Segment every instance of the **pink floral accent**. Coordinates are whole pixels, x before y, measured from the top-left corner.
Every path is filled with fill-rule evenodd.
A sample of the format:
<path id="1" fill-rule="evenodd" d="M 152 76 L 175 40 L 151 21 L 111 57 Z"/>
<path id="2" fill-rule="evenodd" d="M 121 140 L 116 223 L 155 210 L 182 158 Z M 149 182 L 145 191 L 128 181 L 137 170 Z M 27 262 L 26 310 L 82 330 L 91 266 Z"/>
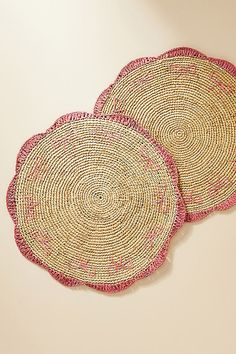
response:
<path id="1" fill-rule="evenodd" d="M 95 277 L 96 277 L 97 272 L 96 267 L 91 264 L 89 260 L 83 260 L 78 257 L 79 258 L 74 261 L 70 261 L 69 259 L 68 264 L 69 268 L 77 269 L 81 269 L 82 270 L 90 276 L 94 278 Z"/>
<path id="2" fill-rule="evenodd" d="M 213 196 L 214 196 L 218 195 L 220 191 L 224 186 L 224 181 L 220 180 L 217 181 L 217 182 L 212 185 L 209 189 L 209 194 Z"/>
<path id="3" fill-rule="evenodd" d="M 121 134 L 117 132 L 113 132 L 102 128 L 97 128 L 91 131 L 92 135 L 97 136 L 103 137 L 102 138 L 110 143 L 117 141 L 121 138 Z"/>
<path id="4" fill-rule="evenodd" d="M 227 187 L 227 188 L 232 186 L 234 183 L 233 181 L 227 178 L 228 179 L 219 179 L 214 183 L 212 185 L 208 190 L 210 195 L 215 196 L 219 194 L 222 189 Z"/>
<path id="5" fill-rule="evenodd" d="M 201 196 L 193 195 L 193 194 L 192 190 L 191 192 L 185 193 L 183 197 L 183 198 L 185 202 L 185 203 L 200 204 L 203 202 L 203 198 Z"/>
<path id="6" fill-rule="evenodd" d="M 164 187 L 160 192 L 159 188 L 155 194 L 156 196 L 157 194 L 157 199 L 155 199 L 154 204 L 157 205 L 163 204 L 165 199 L 167 187 L 165 185 Z"/>
<path id="7" fill-rule="evenodd" d="M 170 50 L 158 56 L 152 57 L 145 57 L 136 59 L 127 64 L 120 72 L 117 77 L 115 81 L 106 89 L 101 93 L 96 102 L 94 108 L 94 113 L 98 115 L 103 113 L 103 108 L 107 100 L 111 95 L 113 89 L 120 80 L 128 74 L 132 72 L 136 69 L 146 64 L 165 59 L 176 57 L 192 57 L 207 61 L 217 65 L 224 70 L 234 77 L 236 77 L 236 67 L 231 63 L 225 60 L 220 59 L 216 58 L 208 57 L 202 53 L 194 49 L 186 47 L 178 47 Z M 219 211 L 228 209 L 236 204 L 236 192 L 234 192 L 228 199 L 219 204 L 215 206 L 199 212 L 186 212 L 186 222 L 198 221 L 206 217 L 211 213 L 215 211 Z"/>
<path id="8" fill-rule="evenodd" d="M 152 159 L 150 157 L 144 149 L 141 149 L 140 153 L 142 158 L 143 159 L 145 164 L 144 166 L 145 170 L 147 170 L 158 171 L 160 168 L 156 162 Z"/>
<path id="9" fill-rule="evenodd" d="M 56 139 L 52 141 L 52 146 L 57 149 L 57 148 L 62 147 L 64 151 L 71 145 L 73 147 L 75 146 L 74 143 L 72 135 L 69 136 L 65 137 L 64 137 L 60 139 Z"/>
<path id="10" fill-rule="evenodd" d="M 132 260 L 130 259 L 125 260 L 120 257 L 119 256 L 118 260 L 114 260 L 114 258 L 112 258 L 109 265 L 108 266 L 108 273 L 111 274 L 115 272 L 116 273 L 120 271 L 121 271 L 133 268 L 132 267 Z"/>
<path id="11" fill-rule="evenodd" d="M 197 68 L 196 64 L 184 65 L 176 64 L 172 64 L 171 63 L 170 68 L 171 73 L 176 73 L 178 74 L 177 78 L 178 78 L 183 75 L 196 75 L 197 69 Z"/>
<path id="12" fill-rule="evenodd" d="M 32 196 L 27 196 L 25 197 L 26 205 L 26 217 L 28 221 L 30 221 L 34 219 L 35 218 L 36 208 L 36 207 L 39 203 L 34 200 Z"/>
<path id="13" fill-rule="evenodd" d="M 157 198 L 154 202 L 154 205 L 158 205 L 159 206 L 159 210 L 164 214 L 168 214 L 170 209 L 170 208 L 167 204 L 166 192 L 167 188 L 166 185 L 161 191 L 157 190 L 156 195 L 157 193 Z"/>
<path id="14" fill-rule="evenodd" d="M 46 255 L 49 256 L 51 255 L 51 240 L 49 236 L 44 232 L 34 231 L 31 236 L 33 239 L 39 243 L 40 243 L 41 246 Z"/>
<path id="15" fill-rule="evenodd" d="M 211 78 L 213 84 L 210 88 L 209 90 L 211 91 L 217 88 L 218 88 L 223 91 L 227 94 L 233 94 L 235 91 L 235 89 L 231 86 L 225 83 L 220 79 L 216 73 L 212 73 Z"/>
<path id="16" fill-rule="evenodd" d="M 95 266 L 91 266 L 91 267 L 89 271 L 89 275 L 93 278 L 95 278 L 97 274 L 97 270 Z"/>
<path id="17" fill-rule="evenodd" d="M 42 173 L 46 171 L 47 167 L 43 158 L 41 157 L 37 157 L 36 160 L 36 162 L 31 171 L 28 175 L 27 178 L 29 180 L 35 181 L 35 180 L 43 178 L 42 177 Z"/>
<path id="18" fill-rule="evenodd" d="M 79 268 L 85 271 L 86 272 L 88 271 L 89 265 L 89 261 L 87 260 L 78 260 L 72 263 L 72 265 L 74 265 Z"/>
<path id="19" fill-rule="evenodd" d="M 155 241 L 158 237 L 161 231 L 162 232 L 163 232 L 163 228 L 159 227 L 158 230 L 157 232 L 157 230 L 153 230 L 151 231 L 145 236 L 146 240 L 146 246 L 152 249 L 153 249 Z"/>
<path id="20" fill-rule="evenodd" d="M 115 97 L 113 101 L 113 107 L 114 105 L 113 114 L 122 114 L 124 112 L 125 106 L 124 100 L 122 100 L 118 98 Z"/>
<path id="21" fill-rule="evenodd" d="M 182 197 L 178 188 L 178 173 L 172 158 L 167 151 L 152 138 L 146 130 L 145 130 L 131 118 L 120 115 L 106 115 L 100 116 L 87 113 L 73 112 L 61 117 L 44 133 L 36 135 L 27 141 L 22 147 L 18 155 L 16 165 L 16 173 L 8 188 L 6 199 L 7 201 L 7 207 L 10 214 L 15 225 L 15 241 L 21 253 L 29 260 L 45 269 L 58 281 L 64 285 L 72 287 L 82 285 L 86 285 L 97 290 L 112 293 L 120 291 L 129 287 L 137 281 L 149 275 L 162 265 L 166 258 L 171 239 L 184 222 L 186 213 Z M 162 157 L 168 167 L 169 172 L 172 177 L 173 182 L 176 195 L 177 205 L 177 214 L 168 238 L 154 260 L 148 265 L 146 269 L 142 270 L 129 279 L 114 284 L 108 283 L 110 284 L 99 282 L 86 282 L 73 277 L 68 276 L 51 268 L 36 256 L 23 237 L 19 229 L 16 208 L 17 203 L 16 198 L 16 187 L 20 171 L 28 155 L 38 142 L 50 133 L 64 124 L 82 119 L 102 119 L 110 121 L 115 121 L 128 126 L 146 137 L 155 147 L 158 152 Z"/>
<path id="22" fill-rule="evenodd" d="M 134 80 L 132 84 L 132 87 L 129 88 L 129 92 L 133 91 L 135 89 L 142 89 L 144 85 L 152 81 L 154 77 L 155 76 L 151 73 L 147 73 L 147 74 L 140 78 Z"/>
<path id="23" fill-rule="evenodd" d="M 161 206 L 160 210 L 164 215 L 165 213 L 165 215 L 169 213 L 170 209 L 170 208 L 167 204 L 161 203 L 160 206 Z"/>

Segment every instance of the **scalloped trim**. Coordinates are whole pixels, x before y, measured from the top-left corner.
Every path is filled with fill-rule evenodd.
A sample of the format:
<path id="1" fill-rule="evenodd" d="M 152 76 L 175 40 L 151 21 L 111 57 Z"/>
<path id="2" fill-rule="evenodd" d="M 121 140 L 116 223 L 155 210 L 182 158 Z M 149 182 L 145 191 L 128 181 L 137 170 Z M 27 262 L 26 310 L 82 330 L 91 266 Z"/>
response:
<path id="1" fill-rule="evenodd" d="M 171 157 L 165 149 L 153 140 L 149 133 L 141 127 L 131 118 L 119 115 L 99 116 L 91 114 L 78 112 L 74 112 L 65 115 L 56 120 L 56 122 L 44 133 L 38 134 L 27 140 L 18 153 L 16 165 L 16 173 L 8 188 L 6 197 L 7 207 L 15 225 L 15 229 L 14 233 L 16 243 L 21 253 L 29 260 L 47 270 L 51 275 L 55 279 L 66 286 L 72 287 L 80 285 L 84 285 L 102 291 L 112 293 L 126 289 L 138 280 L 146 277 L 160 267 L 166 258 L 170 241 L 179 228 L 183 225 L 186 213 L 183 200 L 178 188 L 178 179 L 177 170 Z M 24 163 L 27 156 L 36 145 L 42 139 L 50 132 L 56 129 L 66 123 L 74 120 L 87 119 L 85 118 L 105 119 L 119 122 L 132 128 L 146 137 L 154 145 L 165 161 L 168 167 L 173 180 L 174 185 L 177 198 L 177 214 L 170 235 L 155 259 L 147 268 L 130 279 L 114 284 L 104 284 L 106 283 L 97 284 L 80 281 L 74 278 L 66 276 L 54 270 L 42 262 L 32 251 L 21 234 L 18 226 L 15 195 L 17 181 L 21 167 Z"/>
<path id="2" fill-rule="evenodd" d="M 136 59 L 130 62 L 121 70 L 116 79 L 110 86 L 101 93 L 96 102 L 94 108 L 94 114 L 102 114 L 102 110 L 105 103 L 108 97 L 112 90 L 119 80 L 134 70 L 145 64 L 156 61 L 169 58 L 176 57 L 185 56 L 194 57 L 211 62 L 215 64 L 226 71 L 233 76 L 236 77 L 236 67 L 231 63 L 225 60 L 211 57 L 207 57 L 206 55 L 195 49 L 190 48 L 186 47 L 179 47 L 170 50 L 156 57 L 145 57 Z M 226 200 L 220 204 L 206 210 L 199 212 L 186 212 L 186 220 L 184 221 L 190 222 L 202 220 L 206 217 L 211 213 L 215 211 L 220 211 L 225 210 L 230 208 L 236 204 L 236 191 Z"/>

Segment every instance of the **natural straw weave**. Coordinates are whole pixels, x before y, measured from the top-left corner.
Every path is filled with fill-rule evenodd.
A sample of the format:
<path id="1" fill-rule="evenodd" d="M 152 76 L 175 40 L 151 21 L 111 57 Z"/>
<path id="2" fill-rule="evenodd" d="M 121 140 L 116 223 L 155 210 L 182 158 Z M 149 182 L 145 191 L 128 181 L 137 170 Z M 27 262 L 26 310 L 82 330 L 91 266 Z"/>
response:
<path id="1" fill-rule="evenodd" d="M 198 51 L 188 48 L 177 48 L 158 57 L 142 58 L 131 62 L 122 70 L 113 84 L 101 94 L 95 106 L 95 113 L 111 114 L 120 113 L 131 116 L 145 128 L 149 130 L 152 136 L 164 146 L 171 154 L 177 166 L 180 179 L 180 187 L 186 206 L 187 211 L 186 220 L 190 221 L 201 219 L 213 211 L 226 209 L 236 203 L 236 157 L 235 153 L 236 141 L 236 70 L 235 66 L 225 61 L 207 57 Z"/>
<path id="2" fill-rule="evenodd" d="M 165 259 L 170 239 L 185 220 L 185 210 L 177 185 L 177 172 L 170 155 L 160 146 L 151 139 L 147 133 L 131 119 L 120 115 L 99 117 L 85 113 L 71 113 L 60 118 L 45 133 L 36 135 L 25 143 L 18 156 L 15 176 L 8 189 L 7 202 L 9 211 L 15 223 L 15 236 L 17 244 L 24 256 L 48 270 L 52 276 L 65 285 L 72 286 L 84 284 L 99 290 L 114 292 L 124 289 L 139 279 L 148 275 L 160 266 Z"/>

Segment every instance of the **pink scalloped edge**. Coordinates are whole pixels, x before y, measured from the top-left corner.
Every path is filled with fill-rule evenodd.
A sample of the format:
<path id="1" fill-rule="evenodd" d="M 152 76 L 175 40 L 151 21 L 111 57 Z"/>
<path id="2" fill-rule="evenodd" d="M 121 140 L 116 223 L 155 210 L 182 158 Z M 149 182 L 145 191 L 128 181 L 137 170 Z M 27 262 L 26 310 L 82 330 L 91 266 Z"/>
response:
<path id="1" fill-rule="evenodd" d="M 18 153 L 16 164 L 16 173 L 8 188 L 6 197 L 7 207 L 15 226 L 14 234 L 16 243 L 21 253 L 29 260 L 47 270 L 51 275 L 55 279 L 66 286 L 72 287 L 81 285 L 85 285 L 100 291 L 111 293 L 114 293 L 126 289 L 138 280 L 148 276 L 161 266 L 165 259 L 168 251 L 169 244 L 171 239 L 184 222 L 186 213 L 183 200 L 178 188 L 178 176 L 176 167 L 169 153 L 152 138 L 146 130 L 145 130 L 131 118 L 120 115 L 103 115 L 103 116 L 86 113 L 76 112 L 72 112 L 61 117 L 44 133 L 38 134 L 27 140 Z M 133 129 L 142 134 L 155 146 L 157 151 L 160 153 L 168 167 L 173 180 L 177 201 L 177 211 L 176 216 L 170 235 L 155 259 L 147 268 L 130 279 L 114 284 L 108 284 L 104 283 L 98 284 L 84 282 L 74 278 L 66 276 L 54 270 L 42 262 L 32 251 L 21 234 L 18 226 L 16 204 L 15 195 L 17 180 L 22 166 L 27 156 L 40 140 L 44 138 L 47 134 L 68 122 L 87 118 L 102 119 L 116 121 Z"/>
<path id="2" fill-rule="evenodd" d="M 94 108 L 94 114 L 102 114 L 102 110 L 104 105 L 112 90 L 119 80 L 134 70 L 143 65 L 156 61 L 169 58 L 176 57 L 184 56 L 190 57 L 194 57 L 198 58 L 202 60 L 206 60 L 215 64 L 226 71 L 233 76 L 236 77 L 236 67 L 231 63 L 225 60 L 211 57 L 208 57 L 204 54 L 195 49 L 190 48 L 186 47 L 178 47 L 170 50 L 156 57 L 144 57 L 136 59 L 130 62 L 122 69 L 113 83 L 106 89 L 101 93 L 96 102 Z M 228 199 L 221 203 L 213 207 L 203 211 L 199 212 L 186 212 L 186 221 L 188 222 L 199 221 L 205 218 L 211 213 L 215 211 L 222 211 L 230 208 L 236 204 L 236 192 L 234 192 Z"/>

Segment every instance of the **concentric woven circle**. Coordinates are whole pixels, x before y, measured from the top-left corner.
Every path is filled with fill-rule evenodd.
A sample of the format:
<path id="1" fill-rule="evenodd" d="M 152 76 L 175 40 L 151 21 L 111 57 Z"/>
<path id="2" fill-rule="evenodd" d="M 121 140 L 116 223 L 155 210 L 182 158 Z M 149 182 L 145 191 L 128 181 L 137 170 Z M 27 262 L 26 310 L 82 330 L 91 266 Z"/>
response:
<path id="1" fill-rule="evenodd" d="M 18 156 L 15 176 L 8 189 L 7 202 L 9 211 L 15 223 L 15 239 L 22 253 L 29 259 L 45 268 L 58 280 L 65 285 L 72 286 L 83 284 L 104 291 L 119 291 L 148 275 L 163 263 L 171 237 L 185 220 L 185 209 L 177 185 L 177 176 L 176 169 L 170 156 L 163 148 L 152 140 L 146 132 L 131 119 L 123 116 L 96 116 L 85 113 L 71 113 L 60 118 L 43 134 L 36 135 L 25 143 Z"/>
<path id="2" fill-rule="evenodd" d="M 122 70 L 113 84 L 101 94 L 95 106 L 95 113 L 111 114 L 119 112 L 133 117 L 145 128 L 149 130 L 152 136 L 164 146 L 172 156 L 178 169 L 180 181 L 180 187 L 187 209 L 186 220 L 190 221 L 201 219 L 213 211 L 225 209 L 236 203 L 236 157 L 235 153 L 236 141 L 236 70 L 235 66 L 225 61 L 207 57 L 198 51 L 188 48 L 177 48 L 158 57 L 142 58 L 131 62 Z"/>

